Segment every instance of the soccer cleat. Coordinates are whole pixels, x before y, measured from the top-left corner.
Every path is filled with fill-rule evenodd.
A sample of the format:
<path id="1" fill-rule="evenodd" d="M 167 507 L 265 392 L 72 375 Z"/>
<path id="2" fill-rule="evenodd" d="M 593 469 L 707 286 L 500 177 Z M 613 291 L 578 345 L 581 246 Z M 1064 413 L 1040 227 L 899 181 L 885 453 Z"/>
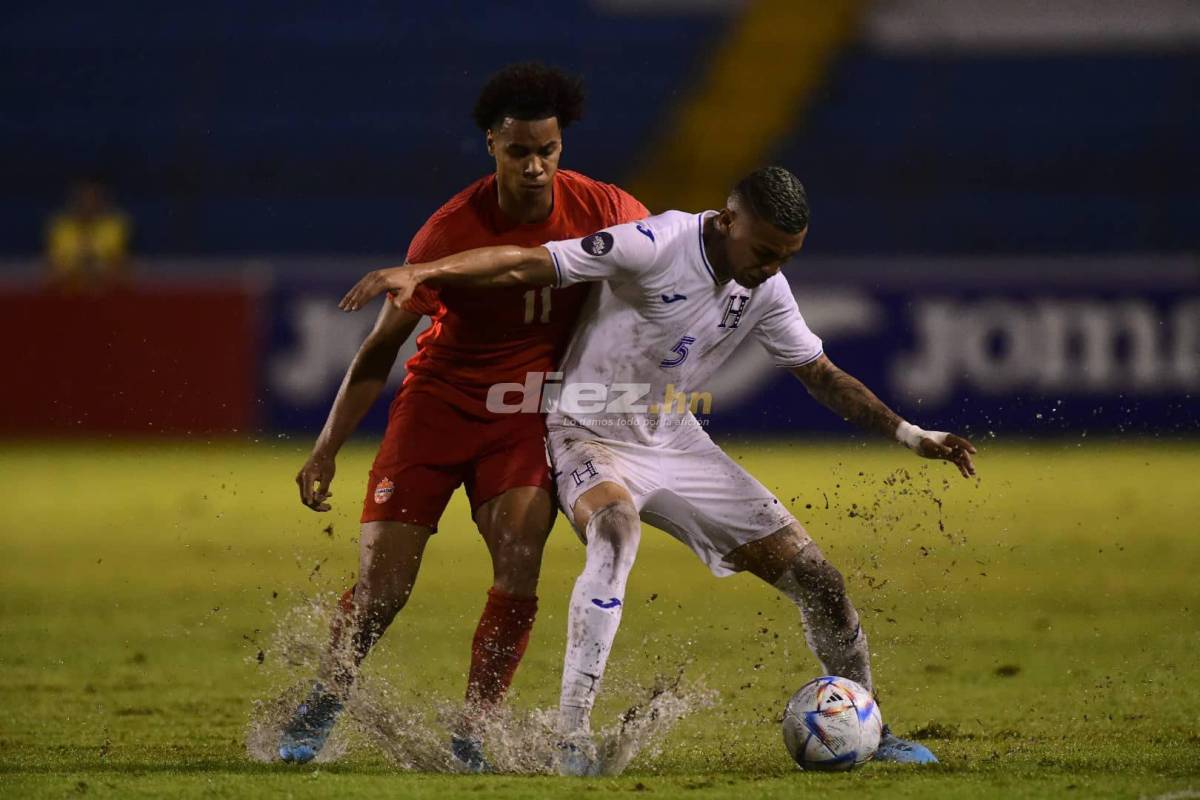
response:
<path id="1" fill-rule="evenodd" d="M 600 767 L 599 759 L 593 755 L 594 749 L 589 739 L 585 737 L 575 737 L 559 744 L 559 756 L 558 771 L 561 776 L 584 777 L 599 775 Z"/>
<path id="2" fill-rule="evenodd" d="M 455 761 L 463 771 L 478 774 L 492 772 L 492 768 L 484 756 L 481 739 L 475 737 L 451 735 L 451 752 Z"/>
<path id="3" fill-rule="evenodd" d="M 938 763 L 937 757 L 926 747 L 919 743 L 901 739 L 893 734 L 886 724 L 883 728 L 878 748 L 874 756 L 875 761 L 902 763 Z"/>
<path id="4" fill-rule="evenodd" d="M 297 709 L 291 721 L 282 733 L 278 751 L 281 759 L 286 762 L 306 763 L 315 758 L 324 745 L 343 706 L 337 696 L 326 690 L 319 681 L 314 686 L 307 698 Z"/>

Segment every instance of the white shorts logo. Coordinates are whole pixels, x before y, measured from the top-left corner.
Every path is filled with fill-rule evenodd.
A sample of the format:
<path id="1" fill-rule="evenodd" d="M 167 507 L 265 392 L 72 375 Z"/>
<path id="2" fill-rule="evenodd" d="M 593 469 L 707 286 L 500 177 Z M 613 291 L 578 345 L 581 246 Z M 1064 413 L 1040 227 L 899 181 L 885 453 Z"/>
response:
<path id="1" fill-rule="evenodd" d="M 599 476 L 598 472 L 595 468 L 592 460 L 586 460 L 582 468 L 572 471 L 571 475 L 575 482 L 575 486 L 580 486 L 586 481 Z"/>

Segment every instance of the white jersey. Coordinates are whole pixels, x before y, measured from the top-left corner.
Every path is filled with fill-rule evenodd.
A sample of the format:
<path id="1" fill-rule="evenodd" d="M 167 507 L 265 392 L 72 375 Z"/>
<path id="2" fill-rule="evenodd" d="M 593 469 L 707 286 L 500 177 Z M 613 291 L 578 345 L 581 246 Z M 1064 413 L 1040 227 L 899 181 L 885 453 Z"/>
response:
<path id="1" fill-rule="evenodd" d="M 716 212 L 696 214 L 671 211 L 637 222 L 614 226 L 583 238 L 549 243 L 560 287 L 586 281 L 599 281 L 582 314 L 562 362 L 562 391 L 556 408 L 552 405 L 546 422 L 550 428 L 586 427 L 595 437 L 666 446 L 697 425 L 691 406 L 695 403 L 703 410 L 707 383 L 745 337 L 753 332 L 780 367 L 797 367 L 817 359 L 823 351 L 820 339 L 808 329 L 785 278 L 778 273 L 756 288 L 747 289 L 731 280 L 720 284 L 704 252 L 702 236 L 704 220 Z"/>

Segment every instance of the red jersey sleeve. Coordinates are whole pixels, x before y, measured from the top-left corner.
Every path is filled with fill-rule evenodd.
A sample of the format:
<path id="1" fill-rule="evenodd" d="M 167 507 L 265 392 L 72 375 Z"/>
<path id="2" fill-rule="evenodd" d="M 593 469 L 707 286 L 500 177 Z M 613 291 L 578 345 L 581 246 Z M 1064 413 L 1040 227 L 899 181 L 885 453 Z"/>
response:
<path id="1" fill-rule="evenodd" d="M 437 214 L 428 220 L 417 232 L 410 243 L 405 260 L 409 263 L 424 263 L 436 260 L 451 253 L 444 244 L 446 238 L 440 228 L 444 227 Z M 418 287 L 413 295 L 403 306 L 406 311 L 427 316 L 434 316 L 439 310 L 441 305 L 437 290 L 424 284 Z"/>
<path id="2" fill-rule="evenodd" d="M 612 206 L 612 219 L 606 226 L 641 220 L 651 215 L 650 211 L 639 201 L 629 193 L 614 185 L 608 185 L 609 195 Z"/>
<path id="3" fill-rule="evenodd" d="M 435 289 L 420 284 L 409 299 L 402 306 L 403 310 L 413 313 L 431 317 L 436 315 L 440 309 L 441 305 L 439 297 Z"/>

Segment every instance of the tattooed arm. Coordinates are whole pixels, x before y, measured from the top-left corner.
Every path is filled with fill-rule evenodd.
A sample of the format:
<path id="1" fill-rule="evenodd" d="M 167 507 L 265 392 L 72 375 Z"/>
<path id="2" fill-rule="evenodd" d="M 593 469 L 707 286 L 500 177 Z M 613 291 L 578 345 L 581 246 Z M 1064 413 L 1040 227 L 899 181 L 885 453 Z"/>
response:
<path id="1" fill-rule="evenodd" d="M 827 356 L 821 355 L 814 361 L 791 370 L 816 400 L 852 424 L 891 437 L 903 420 L 861 382 L 839 368 Z"/>
<path id="2" fill-rule="evenodd" d="M 965 477 L 973 476 L 975 472 L 971 456 L 976 450 L 968 440 L 953 434 L 923 430 L 905 421 L 885 404 L 860 381 L 837 367 L 828 357 L 821 355 L 814 361 L 791 370 L 816 400 L 852 424 L 901 441 L 923 457 L 946 460 L 954 463 Z"/>

